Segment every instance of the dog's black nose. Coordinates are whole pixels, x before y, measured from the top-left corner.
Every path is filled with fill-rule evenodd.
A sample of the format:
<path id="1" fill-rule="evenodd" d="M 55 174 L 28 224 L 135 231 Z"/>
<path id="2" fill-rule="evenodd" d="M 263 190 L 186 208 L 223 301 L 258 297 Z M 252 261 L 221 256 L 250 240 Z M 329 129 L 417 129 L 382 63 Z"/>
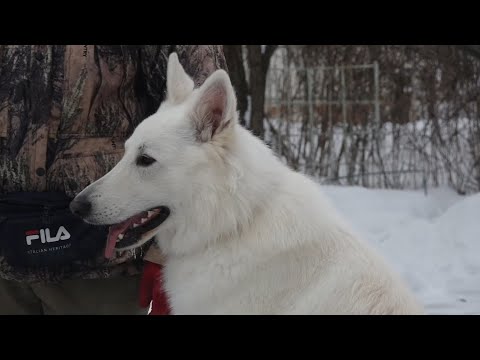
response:
<path id="1" fill-rule="evenodd" d="M 72 213 L 80 217 L 84 217 L 88 215 L 91 210 L 92 206 L 91 202 L 90 202 L 86 199 L 82 197 L 81 197 L 74 199 L 70 204 L 70 209 Z"/>

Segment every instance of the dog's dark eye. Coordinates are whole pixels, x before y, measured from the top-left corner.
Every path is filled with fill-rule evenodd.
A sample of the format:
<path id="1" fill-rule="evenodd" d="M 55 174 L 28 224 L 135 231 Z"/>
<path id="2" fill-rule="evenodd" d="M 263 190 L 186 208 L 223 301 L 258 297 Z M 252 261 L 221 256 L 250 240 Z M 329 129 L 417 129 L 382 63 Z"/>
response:
<path id="1" fill-rule="evenodd" d="M 142 155 L 137 158 L 136 163 L 139 166 L 145 167 L 149 166 L 155 162 L 156 160 L 152 158 L 147 155 Z"/>

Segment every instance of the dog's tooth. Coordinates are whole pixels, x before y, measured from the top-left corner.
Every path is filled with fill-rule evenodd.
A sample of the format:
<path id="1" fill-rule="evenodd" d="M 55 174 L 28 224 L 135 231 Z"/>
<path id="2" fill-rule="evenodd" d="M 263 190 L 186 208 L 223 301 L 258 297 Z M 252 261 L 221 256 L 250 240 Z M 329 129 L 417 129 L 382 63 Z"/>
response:
<path id="1" fill-rule="evenodd" d="M 141 221 L 142 224 L 146 222 L 148 219 L 146 218 L 142 218 Z"/>
<path id="2" fill-rule="evenodd" d="M 134 223 L 133 226 L 133 228 L 139 227 L 141 225 Z"/>
<path id="3" fill-rule="evenodd" d="M 119 234 L 118 237 L 118 239 L 122 240 L 124 236 L 124 234 Z"/>
<path id="4" fill-rule="evenodd" d="M 147 213 L 147 217 L 150 217 L 154 215 L 156 213 L 153 211 L 148 211 Z"/>

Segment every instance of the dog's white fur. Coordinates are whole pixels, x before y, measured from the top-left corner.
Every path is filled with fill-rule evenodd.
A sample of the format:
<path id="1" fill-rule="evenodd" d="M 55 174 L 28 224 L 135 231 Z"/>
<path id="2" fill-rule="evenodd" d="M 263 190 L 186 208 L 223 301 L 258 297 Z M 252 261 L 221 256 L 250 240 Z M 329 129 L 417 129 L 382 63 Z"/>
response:
<path id="1" fill-rule="evenodd" d="M 82 191 L 93 202 L 92 213 L 86 220 L 98 224 L 117 223 L 144 210 L 161 205 L 171 208 L 171 216 L 156 229 L 156 238 L 167 259 L 165 266 L 165 285 L 174 314 L 421 314 L 423 310 L 403 281 L 370 246 L 356 236 L 323 195 L 318 184 L 302 174 L 293 171 L 280 162 L 264 144 L 237 123 L 236 98 L 227 73 L 217 69 L 198 90 L 180 65 L 176 54 L 171 54 L 168 65 L 167 98 L 156 113 L 142 122 L 126 143 L 125 155 L 112 171 Z M 149 167 L 137 167 L 135 160 L 142 152 L 157 160 Z"/>

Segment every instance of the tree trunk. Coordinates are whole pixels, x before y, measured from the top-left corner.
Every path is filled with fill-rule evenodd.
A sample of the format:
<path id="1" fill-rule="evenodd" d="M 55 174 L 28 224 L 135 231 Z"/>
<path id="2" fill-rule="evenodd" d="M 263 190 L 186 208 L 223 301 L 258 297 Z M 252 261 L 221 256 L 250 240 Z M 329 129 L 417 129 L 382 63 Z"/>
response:
<path id="1" fill-rule="evenodd" d="M 242 45 L 224 45 L 223 47 L 224 53 L 233 87 L 234 87 L 236 93 L 239 113 L 239 120 L 242 126 L 246 125 L 245 116 L 248 106 L 248 88 L 242 54 Z"/>
<path id="2" fill-rule="evenodd" d="M 257 136 L 263 140 L 264 136 L 264 123 L 263 125 L 264 113 L 265 92 L 266 84 L 266 78 L 269 65 L 270 59 L 277 46 L 275 45 L 266 45 L 265 51 L 262 54 L 262 45 L 247 45 L 248 53 L 248 62 L 250 74 L 250 83 L 249 81 L 251 100 L 251 120 L 250 124 L 253 134 Z"/>
<path id="3" fill-rule="evenodd" d="M 265 87 L 266 77 L 262 70 L 262 60 L 261 45 L 248 45 L 248 58 L 250 74 L 251 113 L 251 117 L 250 126 L 254 135 L 255 135 L 262 139 L 264 138 L 264 123 L 263 125 L 264 111 Z"/>

